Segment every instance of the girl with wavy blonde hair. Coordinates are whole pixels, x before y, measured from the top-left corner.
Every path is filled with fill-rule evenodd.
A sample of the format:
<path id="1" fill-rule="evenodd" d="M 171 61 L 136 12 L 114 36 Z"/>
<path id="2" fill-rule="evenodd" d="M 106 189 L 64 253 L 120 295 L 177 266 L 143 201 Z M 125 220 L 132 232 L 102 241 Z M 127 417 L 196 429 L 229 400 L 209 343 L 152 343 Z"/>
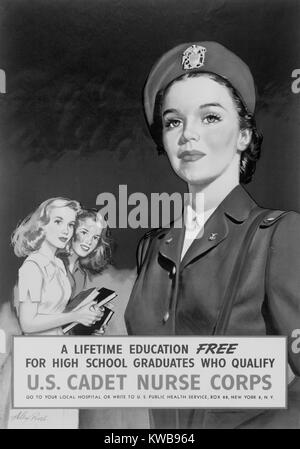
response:
<path id="1" fill-rule="evenodd" d="M 66 305 L 71 295 L 71 286 L 63 263 L 56 255 L 57 251 L 64 249 L 72 237 L 77 216 L 81 209 L 80 204 L 76 201 L 60 197 L 46 200 L 20 223 L 12 235 L 12 245 L 17 256 L 26 258 L 19 270 L 18 291 L 16 305 L 21 327 L 24 333 L 29 334 L 35 333 L 51 335 L 62 335 L 62 326 L 72 322 L 76 322 L 86 325 L 90 325 L 98 320 L 101 313 L 90 309 L 91 303 L 76 311 L 63 313 Z"/>

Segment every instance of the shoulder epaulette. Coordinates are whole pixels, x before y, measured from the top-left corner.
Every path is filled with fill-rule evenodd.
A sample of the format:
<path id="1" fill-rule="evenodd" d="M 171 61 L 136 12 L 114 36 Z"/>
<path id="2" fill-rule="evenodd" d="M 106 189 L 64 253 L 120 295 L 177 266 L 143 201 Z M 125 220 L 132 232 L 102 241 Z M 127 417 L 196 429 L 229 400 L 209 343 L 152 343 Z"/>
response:
<path id="1" fill-rule="evenodd" d="M 261 228 L 266 228 L 271 226 L 274 224 L 284 216 L 288 213 L 288 211 L 272 210 L 270 210 L 269 214 L 263 219 L 261 224 L 260 225 Z"/>
<path id="2" fill-rule="evenodd" d="M 147 232 L 144 234 L 143 239 L 152 238 L 157 237 L 155 236 L 159 235 L 160 231 L 164 231 L 166 229 L 164 228 L 153 228 L 151 229 Z"/>

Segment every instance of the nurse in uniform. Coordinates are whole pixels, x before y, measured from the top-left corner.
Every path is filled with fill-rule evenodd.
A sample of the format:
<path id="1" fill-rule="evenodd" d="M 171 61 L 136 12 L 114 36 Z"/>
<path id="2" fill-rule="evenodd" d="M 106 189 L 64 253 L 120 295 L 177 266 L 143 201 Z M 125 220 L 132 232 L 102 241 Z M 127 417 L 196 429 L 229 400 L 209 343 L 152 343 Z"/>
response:
<path id="1" fill-rule="evenodd" d="M 179 45 L 165 53 L 154 65 L 148 77 L 144 91 L 144 112 L 152 136 L 159 151 L 166 153 L 173 171 L 186 182 L 190 200 L 184 207 L 181 226 L 175 221 L 170 227 L 150 231 L 140 242 L 137 253 L 138 274 L 125 315 L 129 335 L 246 335 L 250 336 L 279 335 L 288 336 L 288 362 L 294 375 L 300 375 L 300 355 L 293 350 L 294 333 L 300 326 L 300 215 L 294 212 L 274 211 L 260 208 L 241 185 L 251 181 L 260 154 L 262 138 L 256 127 L 255 118 L 255 85 L 250 69 L 240 57 L 217 42 L 192 42 Z M 150 415 L 152 426 L 158 428 L 226 428 L 299 427 L 299 403 L 294 402 L 291 395 L 288 410 L 240 410 L 166 409 L 152 410 Z"/>

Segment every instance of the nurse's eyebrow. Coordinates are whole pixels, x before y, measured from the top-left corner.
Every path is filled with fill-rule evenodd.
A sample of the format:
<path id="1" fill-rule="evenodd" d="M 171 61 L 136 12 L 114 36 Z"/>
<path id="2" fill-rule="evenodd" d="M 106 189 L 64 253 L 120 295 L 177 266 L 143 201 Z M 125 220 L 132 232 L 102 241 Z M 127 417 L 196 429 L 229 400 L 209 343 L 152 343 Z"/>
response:
<path id="1" fill-rule="evenodd" d="M 164 111 L 162 115 L 164 116 L 169 113 L 178 113 L 178 110 L 174 109 L 168 109 Z"/>
<path id="2" fill-rule="evenodd" d="M 203 109 L 209 107 L 219 107 L 225 110 L 227 109 L 219 103 L 207 103 L 205 104 L 200 106 L 200 109 Z"/>
<path id="3" fill-rule="evenodd" d="M 215 103 L 214 102 L 210 103 L 207 103 L 199 106 L 199 110 L 200 108 L 201 110 L 209 107 L 218 107 L 224 109 L 222 110 L 226 110 L 226 108 L 219 103 Z M 172 109 L 168 109 L 164 111 L 162 115 L 163 117 L 169 113 L 176 113 L 180 112 L 176 109 L 174 108 Z"/>

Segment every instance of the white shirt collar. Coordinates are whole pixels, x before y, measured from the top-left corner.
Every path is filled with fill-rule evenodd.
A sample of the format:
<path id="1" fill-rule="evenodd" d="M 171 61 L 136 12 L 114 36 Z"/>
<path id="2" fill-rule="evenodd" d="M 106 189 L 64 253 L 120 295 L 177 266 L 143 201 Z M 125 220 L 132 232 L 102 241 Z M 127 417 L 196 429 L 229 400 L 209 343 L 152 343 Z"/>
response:
<path id="1" fill-rule="evenodd" d="M 212 208 L 207 210 L 202 213 L 198 213 L 194 210 L 190 204 L 187 204 L 185 208 L 185 222 L 186 228 L 188 231 L 192 231 L 196 229 L 202 229 L 205 223 L 210 216 L 214 212 L 216 208 Z"/>

